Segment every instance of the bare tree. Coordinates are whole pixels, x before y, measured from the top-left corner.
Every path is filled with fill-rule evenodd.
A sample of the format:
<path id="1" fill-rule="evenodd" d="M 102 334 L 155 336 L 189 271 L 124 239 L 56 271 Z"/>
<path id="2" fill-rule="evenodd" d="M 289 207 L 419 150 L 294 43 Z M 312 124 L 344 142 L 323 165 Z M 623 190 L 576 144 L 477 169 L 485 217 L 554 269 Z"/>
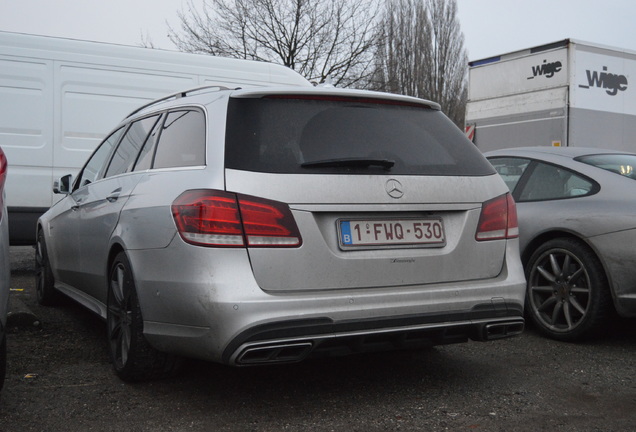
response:
<path id="1" fill-rule="evenodd" d="M 147 31 L 145 34 L 142 30 L 142 32 L 140 32 L 140 41 L 139 46 L 146 48 L 152 49 L 156 49 L 156 47 Z"/>
<path id="2" fill-rule="evenodd" d="M 468 59 L 464 46 L 464 38 L 458 21 L 456 0 L 387 0 L 381 21 L 379 42 L 376 53 L 375 71 L 370 86 L 375 89 L 430 99 L 440 103 L 442 109 L 458 126 L 463 127 L 467 94 L 467 75 Z"/>
<path id="3" fill-rule="evenodd" d="M 195 8 L 193 0 L 188 1 L 187 10 L 178 12 L 180 29 L 169 28 L 169 37 L 179 50 L 184 51 L 280 63 L 294 69 L 310 80 L 322 83 L 331 78 L 333 84 L 341 86 L 360 86 L 368 82 L 372 71 L 373 49 L 375 45 L 378 6 L 375 0 L 204 0 L 200 9 Z"/>

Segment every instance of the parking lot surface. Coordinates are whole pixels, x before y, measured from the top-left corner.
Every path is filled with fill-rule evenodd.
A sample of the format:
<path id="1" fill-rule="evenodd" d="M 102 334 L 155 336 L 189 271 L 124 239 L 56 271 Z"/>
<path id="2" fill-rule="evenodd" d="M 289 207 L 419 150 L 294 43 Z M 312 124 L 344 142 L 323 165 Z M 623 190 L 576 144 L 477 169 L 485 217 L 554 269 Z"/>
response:
<path id="1" fill-rule="evenodd" d="M 104 322 L 70 301 L 52 309 L 36 305 L 33 275 L 29 267 L 27 249 L 25 263 L 17 264 L 12 276 L 12 295 L 36 317 L 39 325 L 16 321 L 9 332 L 7 381 L 0 397 L 0 432 L 55 431 L 384 431 L 388 430 L 459 431 L 636 431 L 635 320 L 621 320 L 603 339 L 581 344 L 561 343 L 540 337 L 531 328 L 520 337 L 487 343 L 472 342 L 413 352 L 398 352 L 329 359 L 282 366 L 237 369 L 198 361 L 186 361 L 178 377 L 141 384 L 125 384 L 114 375 L 108 360 Z"/>

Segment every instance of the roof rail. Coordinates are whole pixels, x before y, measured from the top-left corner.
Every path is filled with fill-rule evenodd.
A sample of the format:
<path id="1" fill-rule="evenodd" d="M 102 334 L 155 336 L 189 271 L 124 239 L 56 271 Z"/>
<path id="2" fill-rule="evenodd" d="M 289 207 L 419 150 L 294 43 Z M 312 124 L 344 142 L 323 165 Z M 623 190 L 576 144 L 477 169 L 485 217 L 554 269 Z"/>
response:
<path id="1" fill-rule="evenodd" d="M 126 116 L 125 118 L 128 118 L 149 107 L 162 102 L 172 99 L 177 99 L 185 97 L 190 94 L 199 91 L 209 89 L 215 89 L 218 91 L 227 90 L 231 89 L 223 86 L 213 85 L 215 86 L 202 86 L 189 89 L 184 91 L 180 91 L 163 97 L 152 101 L 136 109 Z"/>

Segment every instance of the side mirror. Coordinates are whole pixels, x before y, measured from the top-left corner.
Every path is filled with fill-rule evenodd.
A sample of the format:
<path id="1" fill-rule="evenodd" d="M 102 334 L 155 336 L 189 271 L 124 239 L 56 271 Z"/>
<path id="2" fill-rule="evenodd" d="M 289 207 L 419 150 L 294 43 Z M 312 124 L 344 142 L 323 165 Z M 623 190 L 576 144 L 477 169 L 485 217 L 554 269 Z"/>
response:
<path id="1" fill-rule="evenodd" d="M 53 192 L 56 194 L 65 194 L 67 195 L 71 193 L 72 176 L 70 173 L 54 181 L 53 188 Z"/>

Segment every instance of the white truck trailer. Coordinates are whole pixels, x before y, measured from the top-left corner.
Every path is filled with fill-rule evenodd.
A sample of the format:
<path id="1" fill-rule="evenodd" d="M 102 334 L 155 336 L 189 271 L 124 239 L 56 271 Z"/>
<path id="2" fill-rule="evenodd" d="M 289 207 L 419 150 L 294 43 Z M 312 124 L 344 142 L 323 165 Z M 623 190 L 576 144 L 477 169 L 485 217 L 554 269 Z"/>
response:
<path id="1" fill-rule="evenodd" d="M 523 146 L 581 146 L 636 151 L 636 52 L 567 39 L 561 41 L 480 60 L 469 62 L 469 93 L 466 116 L 466 133 L 482 151 Z"/>
<path id="2" fill-rule="evenodd" d="M 270 85 L 288 85 L 311 86 L 309 82 L 291 69 L 267 63 L 66 39 L 0 32 L 0 146 L 6 154 L 9 164 L 6 193 L 10 225 L 11 244 L 33 244 L 35 239 L 35 225 L 37 218 L 53 204 L 52 182 L 54 178 L 78 171 L 102 138 L 126 115 L 142 104 L 168 94 L 204 85 L 217 85 L 231 88 Z"/>

